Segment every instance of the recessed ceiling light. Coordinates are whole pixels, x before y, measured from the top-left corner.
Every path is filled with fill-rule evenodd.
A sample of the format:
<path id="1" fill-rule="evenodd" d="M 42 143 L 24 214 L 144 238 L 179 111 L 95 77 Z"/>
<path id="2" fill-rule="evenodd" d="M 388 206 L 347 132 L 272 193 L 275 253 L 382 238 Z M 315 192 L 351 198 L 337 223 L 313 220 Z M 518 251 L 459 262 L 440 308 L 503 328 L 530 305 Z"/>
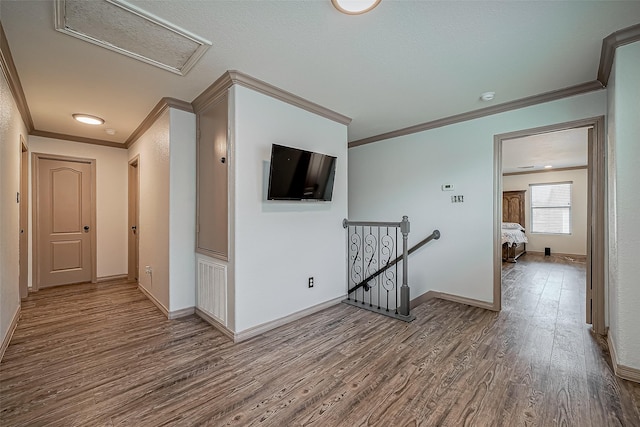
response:
<path id="1" fill-rule="evenodd" d="M 552 165 L 545 165 L 544 167 L 545 169 L 549 169 L 553 167 Z"/>
<path id="2" fill-rule="evenodd" d="M 102 118 L 95 116 L 84 114 L 79 114 L 77 113 L 72 115 L 74 119 L 80 122 L 91 125 L 101 125 L 105 122 Z"/>
<path id="3" fill-rule="evenodd" d="M 485 92 L 480 95 L 480 99 L 483 101 L 489 101 L 493 100 L 495 96 L 495 92 L 489 91 L 491 92 Z"/>
<path id="4" fill-rule="evenodd" d="M 348 14 L 354 15 L 366 13 L 374 8 L 379 4 L 381 0 L 331 0 L 334 7 L 343 13 Z"/>

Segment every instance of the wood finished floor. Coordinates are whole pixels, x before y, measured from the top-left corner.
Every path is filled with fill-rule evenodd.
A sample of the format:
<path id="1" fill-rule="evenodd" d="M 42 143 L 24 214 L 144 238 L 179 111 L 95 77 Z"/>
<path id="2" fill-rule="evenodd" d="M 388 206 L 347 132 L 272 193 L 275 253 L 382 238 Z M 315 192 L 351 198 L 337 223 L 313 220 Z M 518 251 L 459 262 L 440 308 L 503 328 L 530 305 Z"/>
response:
<path id="1" fill-rule="evenodd" d="M 237 345 L 195 316 L 169 322 L 131 283 L 69 285 L 32 294 L 23 305 L 21 320 L 0 366 L 0 426 L 159 426 L 163 425 L 262 426 L 418 426 L 640 426 L 640 386 L 613 376 L 605 343 L 593 337 L 584 323 L 584 264 L 526 254 L 517 264 L 506 264 L 503 273 L 503 312 L 497 313 L 436 299 L 415 308 L 416 320 L 409 324 L 341 304 Z"/>

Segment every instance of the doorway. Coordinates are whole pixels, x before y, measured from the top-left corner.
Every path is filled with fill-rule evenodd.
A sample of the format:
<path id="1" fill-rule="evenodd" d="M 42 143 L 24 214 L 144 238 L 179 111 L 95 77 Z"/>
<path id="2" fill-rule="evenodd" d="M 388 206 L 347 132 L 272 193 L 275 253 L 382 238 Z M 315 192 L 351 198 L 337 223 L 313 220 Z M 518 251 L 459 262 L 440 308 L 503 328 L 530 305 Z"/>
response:
<path id="1" fill-rule="evenodd" d="M 128 261 L 128 280 L 138 280 L 139 276 L 139 185 L 139 156 L 137 156 L 129 162 L 128 171 Z"/>
<path id="2" fill-rule="evenodd" d="M 34 276 L 33 286 L 34 290 L 45 287 L 84 282 L 96 282 L 95 207 L 95 160 L 33 153 L 33 208 L 34 240 L 33 256 Z"/>
<path id="3" fill-rule="evenodd" d="M 494 136 L 494 272 L 494 309 L 501 310 L 502 284 L 501 276 L 502 270 L 501 235 L 502 205 L 502 195 L 503 189 L 502 172 L 503 168 L 502 157 L 503 141 L 530 136 L 571 129 L 588 128 L 587 181 L 587 231 L 586 262 L 586 323 L 592 324 L 594 332 L 601 335 L 605 333 L 604 308 L 604 228 L 605 201 L 604 196 L 605 177 L 604 116 L 499 135 Z"/>
<path id="4" fill-rule="evenodd" d="M 20 188 L 18 197 L 19 207 L 19 226 L 20 230 L 19 243 L 19 284 L 20 298 L 23 299 L 28 296 L 28 238 L 29 234 L 28 225 L 28 162 L 28 149 L 25 141 L 22 135 L 20 135 L 20 147 L 21 151 L 20 168 Z"/>

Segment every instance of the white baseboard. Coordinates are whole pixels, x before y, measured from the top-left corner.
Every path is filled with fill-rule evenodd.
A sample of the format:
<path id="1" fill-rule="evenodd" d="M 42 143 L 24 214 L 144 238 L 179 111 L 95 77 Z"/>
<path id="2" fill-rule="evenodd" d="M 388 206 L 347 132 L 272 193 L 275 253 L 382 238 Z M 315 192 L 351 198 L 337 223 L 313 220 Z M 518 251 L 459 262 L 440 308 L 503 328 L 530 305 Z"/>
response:
<path id="1" fill-rule="evenodd" d="M 231 340 L 234 341 L 234 332 L 229 329 L 222 324 L 218 320 L 197 308 L 195 308 L 195 314 L 197 315 L 220 331 Z"/>
<path id="2" fill-rule="evenodd" d="M 450 294 L 442 292 L 434 291 L 429 291 L 424 294 L 412 300 L 410 304 L 411 309 L 433 298 L 437 298 L 454 302 L 471 306 L 489 310 L 496 311 L 492 303 L 488 302 L 465 297 Z"/>
<path id="3" fill-rule="evenodd" d="M 180 310 L 170 311 L 146 289 L 142 285 L 138 284 L 138 289 L 159 309 L 167 319 L 171 320 L 191 315 L 195 313 L 195 307 L 188 307 Z"/>
<path id="4" fill-rule="evenodd" d="M 638 369 L 619 364 L 612 335 L 611 335 L 610 331 L 607 335 L 607 343 L 609 348 L 609 352 L 611 356 L 613 366 L 615 375 L 623 379 L 635 382 L 640 384 L 640 369 Z"/>
<path id="5" fill-rule="evenodd" d="M 114 281 L 127 280 L 128 276 L 127 274 L 119 274 L 121 275 L 102 276 L 97 278 L 96 281 L 98 283 L 106 282 L 110 281 Z"/>
<path id="6" fill-rule="evenodd" d="M 241 342 L 261 334 L 299 319 L 318 312 L 330 307 L 336 305 L 346 298 L 346 295 L 344 295 L 307 308 L 296 312 L 281 318 L 258 325 L 236 333 L 234 335 L 234 342 Z"/>
<path id="7" fill-rule="evenodd" d="M 552 252 L 550 256 L 553 257 L 553 256 L 562 257 L 568 257 L 578 261 L 585 261 L 586 259 L 586 255 L 573 254 L 556 252 Z M 527 250 L 527 253 L 534 255 L 539 255 L 544 256 L 544 251 Z"/>
<path id="8" fill-rule="evenodd" d="M 159 301 L 146 289 L 142 286 L 143 285 L 138 284 L 138 289 L 162 312 L 165 317 L 169 318 L 169 312 L 167 308 Z"/>
<path id="9" fill-rule="evenodd" d="M 194 314 L 195 312 L 195 307 L 188 307 L 183 309 L 172 311 L 168 313 L 168 319 L 172 320 L 175 319 L 188 316 Z"/>
<path id="10" fill-rule="evenodd" d="M 21 307 L 22 306 L 18 305 L 17 309 L 8 328 L 7 333 L 2 341 L 2 344 L 0 348 L 0 360 L 1 362 L 3 357 L 5 352 L 9 345 L 18 323 L 20 316 L 21 311 Z"/>

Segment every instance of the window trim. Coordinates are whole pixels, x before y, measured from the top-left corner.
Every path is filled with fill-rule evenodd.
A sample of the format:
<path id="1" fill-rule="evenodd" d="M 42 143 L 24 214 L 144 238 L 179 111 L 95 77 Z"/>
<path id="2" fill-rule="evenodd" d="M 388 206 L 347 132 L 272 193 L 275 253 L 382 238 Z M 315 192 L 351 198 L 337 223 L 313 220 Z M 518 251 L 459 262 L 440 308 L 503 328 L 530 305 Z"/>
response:
<path id="1" fill-rule="evenodd" d="M 530 225 L 529 229 L 531 234 L 544 235 L 567 236 L 571 236 L 573 233 L 573 181 L 558 181 L 560 182 L 555 182 L 533 183 L 529 184 L 530 189 L 529 200 Z M 534 210 L 539 208 L 548 209 L 569 209 L 569 232 L 563 233 L 540 231 L 534 231 L 533 222 L 534 224 Z M 533 187 L 560 185 L 565 185 L 569 184 L 569 206 L 555 206 L 533 207 L 533 196 L 534 192 Z"/>

